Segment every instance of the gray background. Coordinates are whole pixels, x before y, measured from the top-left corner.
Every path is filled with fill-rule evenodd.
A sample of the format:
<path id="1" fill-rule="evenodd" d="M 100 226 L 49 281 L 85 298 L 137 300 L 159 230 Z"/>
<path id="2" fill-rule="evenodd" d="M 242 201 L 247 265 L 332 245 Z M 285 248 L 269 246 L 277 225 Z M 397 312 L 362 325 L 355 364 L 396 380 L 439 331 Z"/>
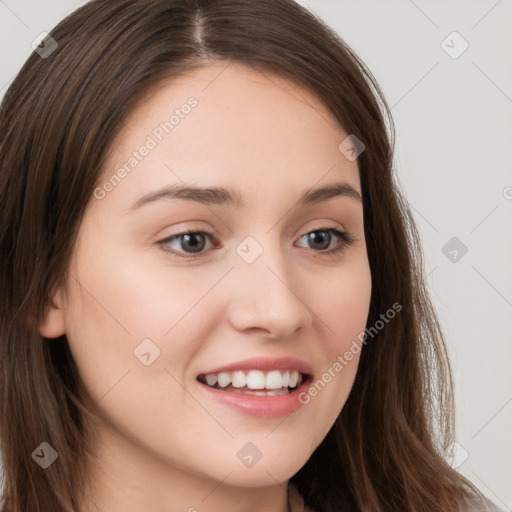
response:
<path id="1" fill-rule="evenodd" d="M 452 464 L 500 506 L 512 511 L 512 321 L 512 148 L 512 0 L 457 1 L 397 0 L 298 0 L 333 27 L 366 63 L 380 84 L 389 103 L 396 126 L 396 167 L 399 179 L 412 208 L 424 246 L 426 279 L 449 345 L 455 376 L 457 411 L 457 443 Z M 0 98 L 31 51 L 30 43 L 42 32 L 50 30 L 66 15 L 85 2 L 67 0 L 0 0 Z M 469 46 L 460 56 L 453 58 L 463 47 L 465 40 Z M 443 248 L 454 236 L 456 245 Z M 462 256 L 461 243 L 467 247 L 467 253 Z M 463 39 L 451 35 L 455 30 Z"/>

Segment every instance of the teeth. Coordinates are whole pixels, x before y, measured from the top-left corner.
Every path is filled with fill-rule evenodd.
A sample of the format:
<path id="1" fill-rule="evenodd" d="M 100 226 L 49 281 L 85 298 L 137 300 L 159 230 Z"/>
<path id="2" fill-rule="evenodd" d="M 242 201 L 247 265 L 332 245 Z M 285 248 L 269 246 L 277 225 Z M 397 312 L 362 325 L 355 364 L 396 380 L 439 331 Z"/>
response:
<path id="1" fill-rule="evenodd" d="M 299 376 L 298 372 L 294 372 L 290 375 L 289 384 L 287 384 L 291 387 L 295 387 L 297 385 Z"/>
<path id="2" fill-rule="evenodd" d="M 246 386 L 250 389 L 264 389 L 266 382 L 265 375 L 262 371 L 256 370 L 252 370 L 248 372 L 246 380 Z"/>
<path id="3" fill-rule="evenodd" d="M 283 387 L 283 378 L 280 371 L 276 370 L 272 371 L 271 371 L 266 375 L 265 380 L 265 387 L 268 389 L 279 389 Z"/>
<path id="4" fill-rule="evenodd" d="M 210 375 L 206 375 L 206 381 L 209 386 L 214 386 L 217 382 L 217 375 L 215 374 L 208 374 Z"/>
<path id="5" fill-rule="evenodd" d="M 218 383 L 220 387 L 225 387 L 231 383 L 231 375 L 227 373 L 223 372 L 222 372 L 217 375 L 218 380 Z"/>
<path id="6" fill-rule="evenodd" d="M 225 388 L 231 384 L 233 388 L 241 388 L 246 387 L 253 390 L 279 390 L 290 387 L 294 388 L 302 382 L 302 375 L 296 370 L 273 370 L 268 372 L 264 372 L 259 370 L 251 370 L 247 371 L 220 372 L 219 374 L 209 374 L 205 375 L 206 383 L 213 388 L 217 383 L 220 388 Z"/>
<path id="7" fill-rule="evenodd" d="M 284 395 L 289 393 L 288 389 L 286 389 L 282 388 L 282 389 L 275 390 L 261 391 L 243 391 L 239 389 L 232 389 L 231 391 L 235 393 L 252 395 L 259 396 L 277 396 Z"/>
<path id="8" fill-rule="evenodd" d="M 241 371 L 233 371 L 231 377 L 231 382 L 232 386 L 238 388 L 246 386 L 247 379 L 245 374 Z"/>

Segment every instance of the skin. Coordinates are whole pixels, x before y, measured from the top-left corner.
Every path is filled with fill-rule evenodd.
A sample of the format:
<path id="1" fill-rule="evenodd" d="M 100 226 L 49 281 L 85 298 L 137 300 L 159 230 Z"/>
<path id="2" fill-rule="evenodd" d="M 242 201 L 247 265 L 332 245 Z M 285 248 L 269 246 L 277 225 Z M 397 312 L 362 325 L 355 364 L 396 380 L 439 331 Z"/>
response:
<path id="1" fill-rule="evenodd" d="M 288 512 L 286 483 L 305 463 L 333 425 L 349 394 L 359 362 L 358 353 L 309 403 L 288 416 L 270 419 L 252 417 L 206 397 L 195 377 L 215 367 L 250 357 L 291 355 L 311 363 L 316 381 L 342 355 L 365 328 L 370 303 L 371 278 L 364 235 L 362 202 L 342 195 L 305 208 L 296 204 L 304 190 L 343 180 L 361 194 L 357 162 L 348 160 L 337 148 L 348 135 L 317 97 L 293 82 L 237 64 L 213 63 L 160 86 L 131 113 L 115 142 L 99 183 L 105 183 L 172 111 L 194 96 L 199 104 L 118 184 L 101 199 L 90 198 L 69 267 L 66 287 L 56 291 L 40 334 L 52 339 L 65 333 L 81 376 L 96 403 L 100 419 L 92 448 L 99 457 L 91 469 L 92 486 L 82 510 L 133 511 L 148 510 L 185 511 Z M 166 185 L 183 183 L 236 188 L 247 204 L 238 210 L 229 205 L 205 205 L 181 199 L 152 202 L 130 212 L 129 207 L 144 195 Z M 333 257 L 321 252 L 340 243 L 334 235 L 322 247 L 303 236 L 327 226 L 347 230 L 356 241 Z M 193 258 L 187 259 L 164 250 L 158 242 L 175 234 L 203 229 L 213 232 L 219 248 L 207 236 L 200 239 L 206 244 L 201 254 L 192 253 L 182 237 L 166 246 Z M 234 250 L 249 235 L 263 247 L 263 253 L 249 265 Z M 132 353 L 147 337 L 160 348 L 160 356 L 146 367 Z M 235 455 L 249 441 L 261 451 L 263 457 L 249 469 Z"/>

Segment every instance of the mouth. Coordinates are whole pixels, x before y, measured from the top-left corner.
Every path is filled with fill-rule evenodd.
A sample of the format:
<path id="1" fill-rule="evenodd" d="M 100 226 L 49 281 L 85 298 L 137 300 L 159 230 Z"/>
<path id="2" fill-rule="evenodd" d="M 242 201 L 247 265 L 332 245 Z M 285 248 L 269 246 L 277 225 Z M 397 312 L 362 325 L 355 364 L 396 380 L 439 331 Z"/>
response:
<path id="1" fill-rule="evenodd" d="M 312 376 L 295 370 L 290 370 L 274 370 L 266 372 L 260 370 L 256 370 L 225 372 L 221 372 L 217 374 L 200 374 L 197 378 L 198 381 L 209 387 L 222 391 L 247 395 L 260 396 L 277 396 L 286 395 L 292 393 L 300 387 L 303 382 L 312 380 Z"/>

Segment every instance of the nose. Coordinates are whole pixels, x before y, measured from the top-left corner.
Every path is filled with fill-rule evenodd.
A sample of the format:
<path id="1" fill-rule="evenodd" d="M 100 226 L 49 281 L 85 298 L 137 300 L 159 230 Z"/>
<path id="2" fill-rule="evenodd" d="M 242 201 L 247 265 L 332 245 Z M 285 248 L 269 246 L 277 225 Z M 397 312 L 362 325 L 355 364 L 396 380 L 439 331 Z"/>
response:
<path id="1" fill-rule="evenodd" d="M 270 256 L 270 251 L 266 250 L 257 260 L 249 264 L 242 260 L 238 261 L 233 272 L 236 285 L 230 297 L 229 314 L 229 321 L 238 331 L 258 330 L 265 331 L 273 339 L 286 339 L 292 335 L 301 328 L 306 328 L 311 325 L 314 315 L 308 303 L 304 285 L 299 282 L 298 276 L 293 274 L 288 263 L 281 256 L 276 249 Z"/>

